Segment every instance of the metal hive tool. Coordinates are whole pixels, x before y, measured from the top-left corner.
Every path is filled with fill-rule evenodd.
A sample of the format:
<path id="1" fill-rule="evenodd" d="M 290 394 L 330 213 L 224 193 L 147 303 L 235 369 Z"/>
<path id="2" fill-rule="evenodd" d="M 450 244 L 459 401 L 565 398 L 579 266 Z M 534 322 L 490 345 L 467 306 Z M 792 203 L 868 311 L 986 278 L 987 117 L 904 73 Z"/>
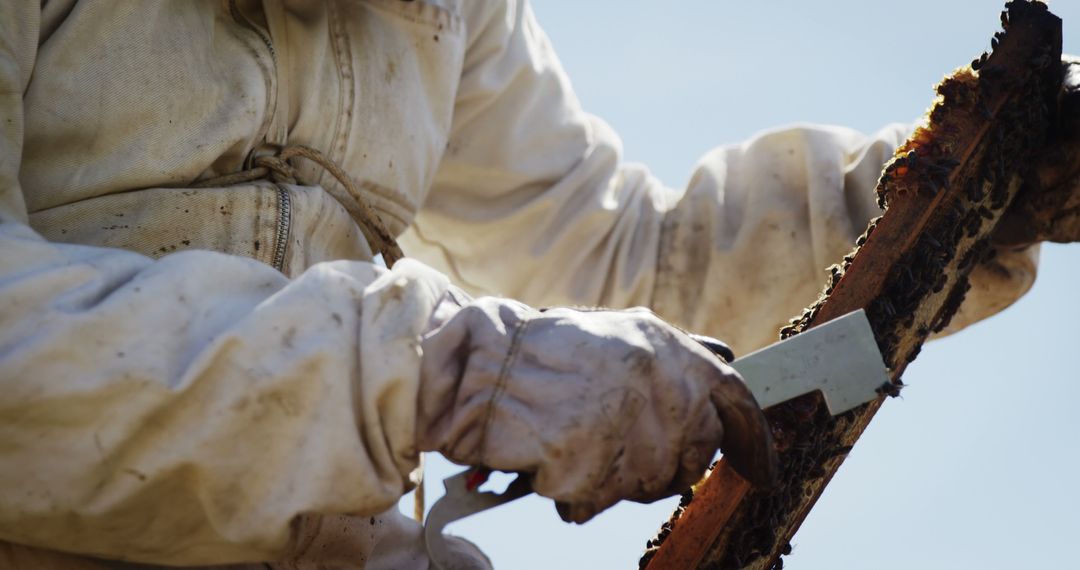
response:
<path id="1" fill-rule="evenodd" d="M 944 329 L 964 298 L 972 270 L 994 261 L 988 238 L 1015 197 L 1036 151 L 1047 141 L 1060 82 L 1061 22 L 1040 1 L 1010 1 L 1002 15 L 1002 31 L 994 35 L 992 52 L 955 71 L 940 84 L 925 125 L 917 130 L 886 166 L 877 188 L 885 214 L 871 222 L 854 251 L 829 270 L 831 276 L 821 297 L 781 332 L 783 337 L 792 336 L 855 309 L 866 308 L 896 391 L 901 387 L 900 376 L 932 332 Z M 781 460 L 782 484 L 775 490 L 754 490 L 722 460 L 650 542 L 640 565 L 651 570 L 694 568 L 780 568 L 792 537 L 884 399 L 877 400 L 841 416 L 829 417 L 819 399 L 809 396 L 768 410 Z"/>

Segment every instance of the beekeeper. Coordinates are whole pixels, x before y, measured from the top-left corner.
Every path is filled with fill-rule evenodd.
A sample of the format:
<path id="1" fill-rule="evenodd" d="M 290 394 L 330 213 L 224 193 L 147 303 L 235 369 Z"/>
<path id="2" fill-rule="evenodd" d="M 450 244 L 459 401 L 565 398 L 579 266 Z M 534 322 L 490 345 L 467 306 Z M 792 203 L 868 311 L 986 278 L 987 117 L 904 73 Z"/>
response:
<path id="1" fill-rule="evenodd" d="M 736 373 L 682 332 L 647 310 L 534 309 L 555 306 L 645 307 L 682 328 L 728 340 L 738 353 L 773 342 L 778 328 L 819 292 L 824 267 L 845 253 L 876 211 L 873 188 L 881 166 L 907 132 L 897 125 L 868 137 L 845 129 L 806 127 L 777 131 L 705 155 L 686 190 L 667 189 L 642 166 L 622 164 L 619 138 L 606 124 L 582 111 L 552 49 L 525 1 L 139 2 L 0 2 L 0 562 L 0 567 L 95 569 L 146 565 L 299 568 L 425 568 L 418 525 L 396 512 L 421 452 L 436 451 L 459 463 L 530 473 L 537 492 L 555 500 L 564 519 L 582 522 L 621 499 L 648 501 L 683 490 L 699 477 L 718 446 L 753 481 L 768 481 L 776 467 L 763 417 Z M 1027 249 L 999 254 L 992 271 L 981 270 L 957 326 L 1007 306 L 1032 284 L 1036 254 Z M 486 564 L 476 547 L 456 540 L 453 548 Z M 394 264 L 388 270 L 371 262 L 375 252 Z M 408 258 L 396 262 L 395 235 Z"/>

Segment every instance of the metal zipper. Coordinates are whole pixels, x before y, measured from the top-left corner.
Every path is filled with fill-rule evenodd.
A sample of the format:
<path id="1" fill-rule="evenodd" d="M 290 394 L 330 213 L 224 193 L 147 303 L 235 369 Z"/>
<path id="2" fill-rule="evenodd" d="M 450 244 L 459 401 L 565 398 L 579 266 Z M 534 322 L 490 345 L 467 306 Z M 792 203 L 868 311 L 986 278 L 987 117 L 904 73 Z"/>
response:
<path id="1" fill-rule="evenodd" d="M 275 64 L 275 70 L 277 61 L 276 51 L 268 34 L 262 31 L 259 27 L 255 25 L 242 14 L 236 4 L 236 0 L 229 0 L 229 8 L 230 14 L 235 21 L 245 27 L 252 31 L 261 38 L 266 45 Z"/>
<path id="2" fill-rule="evenodd" d="M 275 239 L 272 258 L 272 266 L 279 271 L 284 272 L 284 266 L 286 254 L 289 243 L 291 227 L 291 196 L 288 188 L 281 184 L 275 184 L 278 191 L 278 214 Z"/>

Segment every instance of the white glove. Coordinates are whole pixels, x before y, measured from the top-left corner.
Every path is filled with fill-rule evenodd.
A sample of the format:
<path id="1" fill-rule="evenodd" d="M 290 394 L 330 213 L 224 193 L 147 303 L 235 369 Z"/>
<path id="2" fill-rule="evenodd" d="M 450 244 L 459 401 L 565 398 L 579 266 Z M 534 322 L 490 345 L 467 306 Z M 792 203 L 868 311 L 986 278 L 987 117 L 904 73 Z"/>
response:
<path id="1" fill-rule="evenodd" d="M 765 418 L 737 373 L 697 342 L 644 309 L 621 311 L 583 311 L 564 308 L 538 311 L 514 301 L 484 297 L 469 303 L 424 338 L 417 432 L 419 449 L 440 452 L 454 462 L 531 475 L 534 491 L 555 500 L 564 520 L 582 523 L 623 498 L 645 503 L 680 492 L 698 481 L 719 447 L 740 473 L 755 483 L 771 483 L 778 468 Z"/>

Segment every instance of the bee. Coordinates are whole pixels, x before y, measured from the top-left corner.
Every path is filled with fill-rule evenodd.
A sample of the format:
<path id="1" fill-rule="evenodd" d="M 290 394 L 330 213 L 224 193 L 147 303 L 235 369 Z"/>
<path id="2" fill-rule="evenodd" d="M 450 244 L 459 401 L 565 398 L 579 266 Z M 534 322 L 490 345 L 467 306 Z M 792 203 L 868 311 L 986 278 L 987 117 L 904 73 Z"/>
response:
<path id="1" fill-rule="evenodd" d="M 986 62 L 989 56 L 985 51 L 979 57 L 971 61 L 971 66 L 973 70 L 978 71 Z"/>
<path id="2" fill-rule="evenodd" d="M 962 271 L 966 270 L 973 265 L 974 260 L 976 256 L 974 250 L 969 250 L 961 259 L 958 265 L 958 270 Z"/>
<path id="3" fill-rule="evenodd" d="M 916 283 L 909 268 L 905 266 L 901 269 L 896 271 L 893 277 L 893 282 L 899 290 L 903 291 L 905 290 L 909 291 L 915 287 Z"/>
<path id="4" fill-rule="evenodd" d="M 946 157 L 941 159 L 937 163 L 938 167 L 946 169 L 950 171 L 956 168 L 961 162 L 955 158 L 951 157 Z"/>
<path id="5" fill-rule="evenodd" d="M 931 178 L 925 176 L 921 178 L 923 183 L 919 185 L 919 190 L 922 195 L 929 198 L 935 197 L 940 190 L 939 185 Z"/>
<path id="6" fill-rule="evenodd" d="M 1008 197 L 1008 187 L 1004 184 L 998 184 L 991 187 L 990 195 L 991 199 L 991 208 L 996 209 L 1000 209 L 1004 207 Z"/>
<path id="7" fill-rule="evenodd" d="M 913 326 L 915 318 L 914 312 L 907 312 L 903 319 L 901 324 L 905 328 L 909 328 Z"/>
<path id="8" fill-rule="evenodd" d="M 906 155 L 906 163 L 909 169 L 917 169 L 921 165 L 922 161 L 918 153 L 914 150 L 910 150 Z"/>
<path id="9" fill-rule="evenodd" d="M 917 344 L 919 345 L 915 345 L 915 349 L 908 353 L 907 358 L 907 363 L 910 364 L 918 357 L 920 352 L 922 352 L 922 344 Z"/>
<path id="10" fill-rule="evenodd" d="M 827 269 L 830 274 L 830 282 L 833 287 L 838 283 L 844 274 L 843 270 L 839 264 L 833 264 Z"/>
<path id="11" fill-rule="evenodd" d="M 913 273 L 910 265 L 905 265 L 901 267 L 904 275 L 907 279 L 913 283 L 917 281 Z"/>
<path id="12" fill-rule="evenodd" d="M 893 349 L 899 341 L 899 337 L 894 333 L 889 333 L 880 339 L 879 346 L 882 350 L 883 353 L 891 353 Z"/>
<path id="13" fill-rule="evenodd" d="M 976 236 L 981 229 L 982 221 L 981 217 L 977 214 L 969 220 L 966 226 L 967 232 L 967 237 L 972 238 Z"/>
<path id="14" fill-rule="evenodd" d="M 962 225 L 956 224 L 952 226 L 952 231 L 950 235 L 950 238 L 953 243 L 959 242 L 962 238 L 964 234 L 964 229 Z"/>
<path id="15" fill-rule="evenodd" d="M 845 446 L 840 446 L 833 448 L 829 454 L 829 458 L 835 457 L 848 454 L 854 447 L 846 444 Z"/>
<path id="16" fill-rule="evenodd" d="M 982 200 L 984 196 L 982 185 L 975 181 L 971 181 L 965 189 L 968 199 L 974 202 L 978 202 Z"/>
<path id="17" fill-rule="evenodd" d="M 896 312 L 894 307 L 890 301 L 886 299 L 878 299 L 876 302 L 880 308 L 882 312 L 890 319 L 896 317 Z"/>
<path id="18" fill-rule="evenodd" d="M 932 293 L 938 293 L 942 291 L 947 281 L 947 275 L 943 273 L 939 277 L 935 282 L 932 289 Z"/>
<path id="19" fill-rule="evenodd" d="M 938 333 L 944 330 L 948 325 L 951 319 L 951 315 L 944 316 L 944 314 L 941 318 L 937 319 L 932 328 L 932 332 Z"/>
<path id="20" fill-rule="evenodd" d="M 945 264 L 951 261 L 955 258 L 956 254 L 956 246 L 955 242 L 949 242 L 939 253 L 940 261 Z"/>
<path id="21" fill-rule="evenodd" d="M 878 392 L 880 393 L 894 398 L 899 396 L 902 388 L 906 386 L 902 381 L 895 381 L 897 382 L 888 381 L 878 388 Z"/>

